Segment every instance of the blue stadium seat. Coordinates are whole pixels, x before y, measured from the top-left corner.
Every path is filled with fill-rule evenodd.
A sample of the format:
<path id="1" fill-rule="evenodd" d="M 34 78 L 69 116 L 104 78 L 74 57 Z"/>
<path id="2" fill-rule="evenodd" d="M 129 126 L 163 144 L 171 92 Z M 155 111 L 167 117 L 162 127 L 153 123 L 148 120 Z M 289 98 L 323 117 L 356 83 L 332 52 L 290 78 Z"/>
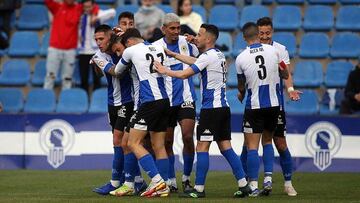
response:
<path id="1" fill-rule="evenodd" d="M 18 31 L 13 34 L 13 35 L 10 42 L 9 53 L 8 51 L 9 56 L 14 57 L 33 57 L 38 54 L 40 48 L 38 36 L 36 32 L 28 31 Z"/>
<path id="2" fill-rule="evenodd" d="M 0 75 L 0 85 L 5 85 L 20 86 L 27 85 L 30 80 L 30 66 L 28 62 L 25 60 L 14 59 L 7 61 L 4 63 L 2 72 Z"/>
<path id="3" fill-rule="evenodd" d="M 161 4 L 156 5 L 162 10 L 166 13 L 164 14 L 169 13 L 174 13 L 174 9 L 169 5 Z"/>
<path id="4" fill-rule="evenodd" d="M 343 6 L 339 8 L 336 19 L 335 28 L 340 31 L 345 31 L 343 30 L 352 31 L 360 31 L 360 20 L 359 22 L 360 16 L 360 6 L 354 6 L 356 5 L 352 6 Z"/>
<path id="5" fill-rule="evenodd" d="M 33 113 L 50 113 L 55 111 L 56 103 L 56 99 L 53 90 L 44 89 L 40 88 L 35 88 L 30 91 L 27 97 L 26 102 L 24 108 L 24 112 Z"/>
<path id="6" fill-rule="evenodd" d="M 0 57 L 6 55 L 7 55 L 8 49 L 0 49 Z"/>
<path id="7" fill-rule="evenodd" d="M 353 69 L 353 65 L 351 62 L 343 61 L 333 61 L 328 64 L 328 65 L 326 70 L 324 82 L 327 87 L 330 88 L 341 88 L 345 87 L 347 82 L 348 76 L 352 69 Z"/>
<path id="8" fill-rule="evenodd" d="M 239 13 L 238 9 L 234 6 L 230 5 L 217 5 L 213 7 L 212 7 L 209 14 L 209 23 L 212 24 L 216 25 L 220 30 L 226 30 L 231 31 L 237 28 L 239 16 L 238 13 Z"/>
<path id="9" fill-rule="evenodd" d="M 280 4 L 304 4 L 304 0 L 275 0 Z"/>
<path id="10" fill-rule="evenodd" d="M 337 2 L 337 0 L 309 0 L 307 1 L 311 4 L 329 4 L 327 5 L 332 4 L 336 4 Z"/>
<path id="11" fill-rule="evenodd" d="M 281 44 L 285 46 L 288 51 L 289 55 L 291 58 L 295 56 L 297 52 L 296 39 L 295 35 L 293 33 L 289 32 L 275 32 L 273 35 L 273 40 L 280 43 Z"/>
<path id="12" fill-rule="evenodd" d="M 304 17 L 303 28 L 307 31 L 327 31 L 331 30 L 334 24 L 334 17 L 332 7 L 328 6 L 320 5 L 313 5 L 315 6 L 310 6 L 306 9 Z"/>
<path id="13" fill-rule="evenodd" d="M 242 33 L 240 31 L 236 36 L 234 43 L 233 50 L 232 54 L 235 59 L 242 51 L 243 50 L 246 48 L 247 44 L 243 37 Z"/>
<path id="14" fill-rule="evenodd" d="M 301 95 L 301 99 L 298 101 L 289 101 L 285 103 L 285 108 L 287 113 L 290 114 L 312 115 L 318 114 L 319 110 L 318 98 L 314 90 L 303 90 L 303 94 Z"/>
<path id="15" fill-rule="evenodd" d="M 202 17 L 203 22 L 207 22 L 207 12 L 203 6 L 199 5 L 192 5 L 192 10 L 197 13 Z"/>
<path id="16" fill-rule="evenodd" d="M 235 62 L 231 63 L 228 67 L 227 74 L 227 81 L 226 83 L 228 87 L 237 87 L 237 73 L 235 65 Z"/>
<path id="17" fill-rule="evenodd" d="M 48 48 L 49 46 L 50 34 L 51 33 L 47 32 L 43 34 L 42 39 L 41 46 L 39 51 L 39 55 L 42 56 L 46 56 L 47 54 Z"/>
<path id="18" fill-rule="evenodd" d="M 295 65 L 294 76 L 293 74 L 294 85 L 297 87 L 309 87 L 318 88 L 323 82 L 323 75 L 322 66 L 320 62 L 316 61 L 300 61 Z"/>
<path id="19" fill-rule="evenodd" d="M 39 59 L 35 65 L 34 71 L 32 77 L 31 82 L 33 86 L 42 86 L 44 82 L 44 79 L 46 75 L 46 61 L 45 59 L 41 59 L 40 61 Z M 59 71 L 57 77 L 55 81 L 56 86 L 57 85 L 61 83 L 61 71 Z"/>
<path id="20" fill-rule="evenodd" d="M 17 113 L 21 111 L 22 111 L 24 104 L 22 92 L 20 89 L 16 88 L 0 88 L 0 101 L 2 105 L 3 109 L 3 112 L 13 113 Z"/>
<path id="21" fill-rule="evenodd" d="M 223 52 L 226 57 L 230 56 L 232 52 L 233 45 L 232 41 L 232 37 L 231 37 L 230 33 L 226 32 L 220 32 L 216 43 L 217 47 L 218 48 Z"/>
<path id="22" fill-rule="evenodd" d="M 341 4 L 358 4 L 356 5 L 360 4 L 360 0 L 339 0 Z"/>
<path id="23" fill-rule="evenodd" d="M 305 33 L 307 34 L 303 35 L 301 40 L 299 52 L 299 56 L 305 58 L 324 58 L 328 57 L 330 48 L 328 35 L 324 33 Z"/>
<path id="24" fill-rule="evenodd" d="M 332 58 L 359 58 L 360 54 L 360 38 L 358 34 L 356 33 L 350 33 L 344 32 L 346 33 L 337 33 L 333 38 L 332 42 L 332 46 L 330 50 L 330 54 Z"/>
<path id="25" fill-rule="evenodd" d="M 320 103 L 320 111 L 319 111 L 321 115 L 334 115 L 339 114 L 339 108 L 344 97 L 344 91 L 340 89 L 330 89 L 326 91 L 325 92 Z"/>
<path id="26" fill-rule="evenodd" d="M 44 28 L 47 28 L 49 23 L 48 14 L 47 8 L 43 5 L 39 5 L 33 4 L 27 5 L 25 4 L 20 10 L 20 14 L 19 18 L 17 22 L 17 28 L 20 30 L 40 30 Z"/>
<path id="27" fill-rule="evenodd" d="M 245 23 L 250 22 L 256 22 L 259 18 L 266 17 L 270 17 L 270 12 L 268 8 L 264 6 L 260 5 L 251 5 L 249 6 L 245 6 L 242 11 L 241 14 L 239 28 L 241 29 L 244 25 Z"/>
<path id="28" fill-rule="evenodd" d="M 107 111 L 108 101 L 107 88 L 101 88 L 96 90 L 95 90 L 92 95 L 90 103 L 89 113 L 106 113 Z"/>
<path id="29" fill-rule="evenodd" d="M 294 31 L 298 30 L 301 26 L 302 21 L 302 17 L 300 8 L 297 6 L 288 5 L 284 5 L 284 6 L 276 6 L 273 15 L 273 25 L 275 30 L 285 30 Z"/>
<path id="30" fill-rule="evenodd" d="M 118 23 L 118 18 L 121 13 L 126 11 L 131 12 L 135 14 L 138 11 L 139 7 L 138 5 L 123 5 L 116 8 L 116 15 L 114 19 L 113 26 L 116 26 Z"/>
<path id="31" fill-rule="evenodd" d="M 226 94 L 227 100 L 231 109 L 231 113 L 234 114 L 244 114 L 246 99 L 246 94 L 243 103 L 241 103 L 238 99 L 237 94 L 238 96 L 238 90 L 236 89 L 228 89 L 226 92 Z"/>
<path id="32" fill-rule="evenodd" d="M 88 98 L 87 94 L 83 89 L 77 88 L 72 88 L 74 89 L 69 89 L 63 90 L 61 91 L 56 109 L 56 112 L 61 113 L 84 113 L 88 111 Z"/>

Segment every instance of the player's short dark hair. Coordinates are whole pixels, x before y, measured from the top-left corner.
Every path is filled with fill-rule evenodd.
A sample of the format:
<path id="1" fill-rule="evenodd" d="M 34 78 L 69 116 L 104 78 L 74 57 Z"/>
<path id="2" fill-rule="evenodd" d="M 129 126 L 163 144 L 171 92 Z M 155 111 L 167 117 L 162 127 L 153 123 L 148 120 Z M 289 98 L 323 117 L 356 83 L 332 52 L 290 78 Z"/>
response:
<path id="1" fill-rule="evenodd" d="M 255 23 L 251 22 L 246 23 L 242 28 L 243 34 L 243 35 L 245 39 L 251 39 L 255 37 L 258 37 L 258 32 L 259 34 L 258 27 Z"/>
<path id="2" fill-rule="evenodd" d="M 94 0 L 82 0 L 81 3 L 89 2 L 89 1 L 93 3 L 94 3 Z"/>
<path id="3" fill-rule="evenodd" d="M 95 28 L 95 32 L 94 33 L 102 32 L 106 33 L 112 30 L 110 26 L 105 24 L 102 24 L 100 25 Z"/>
<path id="4" fill-rule="evenodd" d="M 118 17 L 118 21 L 119 23 L 120 19 L 124 18 L 128 18 L 129 19 L 134 20 L 134 14 L 130 12 L 126 11 L 124 12 L 122 12 Z"/>
<path id="5" fill-rule="evenodd" d="M 258 25 L 256 26 L 271 26 L 273 29 L 273 25 L 272 20 L 270 17 L 263 17 L 258 19 L 256 24 Z"/>
<path id="6" fill-rule="evenodd" d="M 133 38 L 138 38 L 142 39 L 140 32 L 135 28 L 130 28 L 128 29 L 127 29 L 125 33 L 122 36 L 121 43 L 125 46 L 126 43 L 128 39 Z"/>
<path id="7" fill-rule="evenodd" d="M 119 43 L 121 43 L 122 37 L 123 36 L 119 36 L 113 33 L 113 35 L 112 33 L 109 41 L 109 47 L 111 48 L 114 44 Z"/>
<path id="8" fill-rule="evenodd" d="M 203 24 L 202 23 L 201 28 L 204 28 L 206 31 L 207 32 L 211 34 L 215 37 L 215 40 L 217 40 L 219 35 L 219 31 L 217 27 L 218 26 L 216 26 L 212 24 Z"/>

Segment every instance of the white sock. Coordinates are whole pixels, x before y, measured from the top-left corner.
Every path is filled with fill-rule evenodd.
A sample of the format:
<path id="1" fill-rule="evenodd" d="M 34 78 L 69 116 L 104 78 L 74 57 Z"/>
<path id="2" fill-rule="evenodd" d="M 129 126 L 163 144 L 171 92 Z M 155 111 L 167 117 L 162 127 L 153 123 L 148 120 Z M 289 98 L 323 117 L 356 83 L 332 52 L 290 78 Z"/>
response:
<path id="1" fill-rule="evenodd" d="M 264 183 L 268 182 L 272 182 L 272 176 L 265 176 L 264 179 Z"/>
<path id="2" fill-rule="evenodd" d="M 250 181 L 249 185 L 252 191 L 253 190 L 258 189 L 258 181 Z"/>
<path id="3" fill-rule="evenodd" d="M 125 181 L 124 184 L 125 185 L 128 187 L 133 189 L 134 187 L 134 182 L 129 182 Z"/>
<path id="4" fill-rule="evenodd" d="M 184 182 L 188 180 L 190 181 L 190 176 L 182 175 L 182 182 Z"/>
<path id="5" fill-rule="evenodd" d="M 197 192 L 203 192 L 204 190 L 204 185 L 195 185 L 194 188 Z"/>
<path id="6" fill-rule="evenodd" d="M 177 185 L 176 178 L 171 178 L 170 181 L 172 186 L 177 187 Z"/>
<path id="7" fill-rule="evenodd" d="M 111 185 L 115 187 L 119 187 L 120 185 L 120 181 L 116 180 L 110 180 Z"/>
<path id="8" fill-rule="evenodd" d="M 292 183 L 290 179 L 289 181 L 285 181 L 284 186 L 289 187 L 287 186 L 292 186 Z"/>
<path id="9" fill-rule="evenodd" d="M 162 180 L 162 176 L 161 178 L 160 174 L 155 175 L 152 179 L 152 182 L 155 183 L 156 183 Z"/>
<path id="10" fill-rule="evenodd" d="M 145 180 L 140 176 L 135 176 L 134 181 L 135 179 L 135 183 L 141 183 Z"/>
<path id="11" fill-rule="evenodd" d="M 245 178 L 241 178 L 243 179 L 238 180 L 238 186 L 241 187 L 245 187 L 247 184 L 247 182 Z"/>

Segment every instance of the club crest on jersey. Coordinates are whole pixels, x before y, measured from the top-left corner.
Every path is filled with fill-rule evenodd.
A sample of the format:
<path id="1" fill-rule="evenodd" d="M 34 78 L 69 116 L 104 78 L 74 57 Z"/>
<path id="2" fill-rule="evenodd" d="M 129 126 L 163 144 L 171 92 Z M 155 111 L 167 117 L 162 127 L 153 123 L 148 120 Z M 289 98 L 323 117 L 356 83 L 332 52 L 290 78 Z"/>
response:
<path id="1" fill-rule="evenodd" d="M 180 48 L 181 52 L 183 53 L 187 53 L 188 49 L 186 45 L 182 45 Z"/>
<path id="2" fill-rule="evenodd" d="M 63 120 L 58 119 L 54 119 L 47 122 L 42 126 L 39 132 L 40 136 L 40 145 L 42 149 L 47 156 L 47 161 L 53 168 L 57 168 L 62 165 L 65 161 L 65 156 L 72 148 L 74 144 L 75 136 L 75 131 L 73 127 L 67 122 Z"/>
<path id="3" fill-rule="evenodd" d="M 339 150 L 341 146 L 341 132 L 338 127 L 333 124 L 329 122 L 322 121 L 312 124 L 307 130 L 305 134 L 305 141 L 306 147 L 309 152 L 313 157 L 314 161 L 314 165 L 320 170 L 323 171 L 331 165 L 332 159 Z"/>

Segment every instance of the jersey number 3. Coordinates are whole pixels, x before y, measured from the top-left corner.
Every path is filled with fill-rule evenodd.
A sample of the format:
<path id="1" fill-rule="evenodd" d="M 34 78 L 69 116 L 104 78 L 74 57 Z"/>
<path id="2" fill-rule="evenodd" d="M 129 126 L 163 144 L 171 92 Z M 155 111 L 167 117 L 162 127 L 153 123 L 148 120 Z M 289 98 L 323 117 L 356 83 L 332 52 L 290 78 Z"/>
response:
<path id="1" fill-rule="evenodd" d="M 264 80 L 265 79 L 267 75 L 266 68 L 264 65 L 265 62 L 263 56 L 259 55 L 255 57 L 255 60 L 256 64 L 260 64 L 259 65 L 260 70 L 258 70 L 258 76 L 260 80 Z"/>
<path id="2" fill-rule="evenodd" d="M 145 55 L 146 59 L 146 60 L 150 60 L 150 73 L 155 73 L 157 72 L 153 69 L 154 63 L 154 56 L 152 54 L 148 53 Z M 160 63 L 163 64 L 164 60 L 164 56 L 163 53 L 158 53 L 156 56 L 161 59 Z"/>

